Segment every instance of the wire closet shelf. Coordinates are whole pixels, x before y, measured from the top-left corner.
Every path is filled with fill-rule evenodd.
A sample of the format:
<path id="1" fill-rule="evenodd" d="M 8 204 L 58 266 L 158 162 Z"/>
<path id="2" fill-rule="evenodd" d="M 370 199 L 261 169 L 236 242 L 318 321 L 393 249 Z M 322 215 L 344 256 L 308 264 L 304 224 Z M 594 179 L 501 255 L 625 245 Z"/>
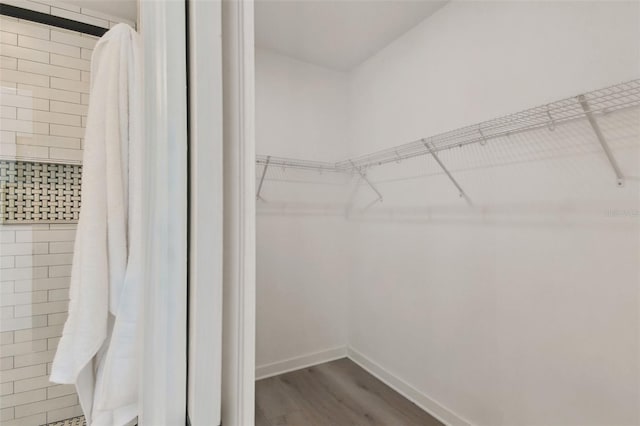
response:
<path id="1" fill-rule="evenodd" d="M 542 128 L 555 129 L 558 125 L 585 118 L 592 122 L 597 116 L 640 105 L 640 79 L 637 79 L 593 91 L 577 96 L 557 101 L 498 118 L 471 125 L 390 148 L 335 163 L 303 160 L 290 158 L 257 155 L 257 165 L 268 167 L 275 166 L 305 170 L 350 173 L 356 173 L 370 168 L 419 156 L 430 155 L 444 150 L 476 143 L 483 144 L 492 139 Z"/>

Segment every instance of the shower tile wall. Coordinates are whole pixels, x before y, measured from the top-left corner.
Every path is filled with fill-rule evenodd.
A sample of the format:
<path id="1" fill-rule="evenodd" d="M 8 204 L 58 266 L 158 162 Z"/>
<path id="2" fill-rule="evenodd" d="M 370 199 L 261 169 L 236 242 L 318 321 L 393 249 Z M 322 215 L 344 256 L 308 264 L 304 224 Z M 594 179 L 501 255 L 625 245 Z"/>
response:
<path id="1" fill-rule="evenodd" d="M 76 224 L 72 223 L 0 224 L 0 421 L 3 426 L 19 425 L 23 426 L 40 425 L 82 414 L 72 385 L 53 385 L 48 380 L 52 361 L 67 313 L 70 273 Z M 97 38 L 27 21 L 1 16 L 0 24 L 0 159 L 75 164 L 81 163 L 83 136 L 88 102 L 90 57 Z M 105 27 L 113 26 L 117 20 L 78 7 L 46 2 L 8 1 L 4 3 L 65 17 Z"/>

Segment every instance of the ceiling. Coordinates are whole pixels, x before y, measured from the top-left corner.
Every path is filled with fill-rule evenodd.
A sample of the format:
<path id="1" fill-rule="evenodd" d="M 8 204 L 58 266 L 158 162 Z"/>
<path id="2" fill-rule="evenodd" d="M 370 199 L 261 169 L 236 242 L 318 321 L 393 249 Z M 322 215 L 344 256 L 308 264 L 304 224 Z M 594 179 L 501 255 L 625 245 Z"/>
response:
<path id="1" fill-rule="evenodd" d="M 130 21 L 137 22 L 137 0 L 64 0 L 64 2 L 70 4 L 82 7 L 113 16 L 123 18 Z"/>
<path id="2" fill-rule="evenodd" d="M 255 28 L 256 46 L 274 50 L 282 54 L 322 66 L 342 71 L 347 71 L 355 67 L 442 7 L 447 1 L 422 0 L 418 1 L 402 0 L 298 0 L 294 1 L 266 0 L 255 0 Z"/>

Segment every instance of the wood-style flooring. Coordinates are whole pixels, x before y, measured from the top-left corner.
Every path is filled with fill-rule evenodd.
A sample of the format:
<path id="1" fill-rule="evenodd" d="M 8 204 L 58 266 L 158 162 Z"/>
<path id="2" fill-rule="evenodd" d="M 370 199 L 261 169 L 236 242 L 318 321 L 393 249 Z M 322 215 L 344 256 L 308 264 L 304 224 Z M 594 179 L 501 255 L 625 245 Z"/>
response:
<path id="1" fill-rule="evenodd" d="M 256 426 L 345 426 L 349 425 L 420 426 L 439 426 L 443 424 L 347 358 L 256 381 Z"/>

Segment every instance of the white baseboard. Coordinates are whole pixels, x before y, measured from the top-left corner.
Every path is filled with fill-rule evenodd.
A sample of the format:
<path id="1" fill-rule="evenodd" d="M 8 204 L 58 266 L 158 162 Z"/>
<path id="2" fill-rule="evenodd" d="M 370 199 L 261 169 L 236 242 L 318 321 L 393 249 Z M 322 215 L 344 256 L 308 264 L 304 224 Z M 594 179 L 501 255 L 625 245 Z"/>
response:
<path id="1" fill-rule="evenodd" d="M 394 375 L 374 361 L 368 358 L 350 346 L 347 351 L 348 357 L 354 362 L 399 393 L 448 426 L 472 426 L 472 423 L 452 411 L 435 400 L 422 393 L 408 383 Z"/>
<path id="2" fill-rule="evenodd" d="M 347 347 L 341 347 L 333 348 L 280 361 L 273 363 L 261 365 L 256 367 L 255 375 L 257 380 L 308 367 L 346 357 L 347 355 Z"/>

